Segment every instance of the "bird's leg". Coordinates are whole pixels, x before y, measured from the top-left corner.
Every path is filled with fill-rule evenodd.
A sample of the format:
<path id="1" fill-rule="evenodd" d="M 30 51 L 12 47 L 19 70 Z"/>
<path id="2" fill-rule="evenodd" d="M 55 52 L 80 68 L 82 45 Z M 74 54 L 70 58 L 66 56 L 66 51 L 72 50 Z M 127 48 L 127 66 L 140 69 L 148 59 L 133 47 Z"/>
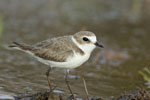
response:
<path id="1" fill-rule="evenodd" d="M 50 77 L 49 75 L 52 68 L 50 66 L 46 73 L 47 78 L 49 87 L 51 92 L 52 92 L 52 89 Z"/>
<path id="2" fill-rule="evenodd" d="M 50 72 L 52 68 L 50 66 L 46 73 L 47 78 L 48 82 L 48 83 L 50 90 L 48 98 L 48 100 L 50 100 L 50 99 L 52 96 L 52 99 L 56 100 L 53 94 L 53 89 L 55 88 L 52 88 L 51 84 L 50 75 L 49 77 L 50 73 Z M 50 96 L 51 94 L 51 97 Z"/>
<path id="3" fill-rule="evenodd" d="M 73 93 L 70 85 L 68 79 L 69 70 L 66 70 L 65 80 L 68 88 L 70 92 L 73 99 L 75 99 L 74 96 L 74 94 Z"/>
<path id="4" fill-rule="evenodd" d="M 86 83 L 84 78 L 82 78 L 84 85 L 85 93 L 86 91 L 87 100 L 91 100 L 89 98 L 89 93 L 88 92 Z"/>

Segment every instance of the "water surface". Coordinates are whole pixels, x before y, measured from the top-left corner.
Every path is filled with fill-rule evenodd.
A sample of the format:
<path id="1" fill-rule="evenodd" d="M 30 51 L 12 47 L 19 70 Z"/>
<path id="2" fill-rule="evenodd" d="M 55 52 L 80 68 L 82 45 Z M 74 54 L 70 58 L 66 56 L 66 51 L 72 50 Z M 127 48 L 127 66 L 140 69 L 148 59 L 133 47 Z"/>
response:
<path id="1" fill-rule="evenodd" d="M 2 16 L 4 28 L 2 34 L 1 40 L 0 57 L 0 91 L 15 95 L 22 93 L 33 93 L 44 90 L 48 89 L 48 86 L 45 74 L 49 66 L 42 64 L 23 52 L 8 49 L 7 46 L 13 41 L 21 41 L 29 44 L 33 44 L 37 42 L 45 39 L 64 35 L 73 34 L 78 31 L 83 30 L 88 30 L 94 32 L 97 36 L 98 40 L 104 43 L 105 49 L 101 50 L 97 49 L 94 51 L 90 60 L 79 68 L 75 70 L 70 73 L 71 75 L 82 74 L 85 78 L 88 88 L 90 95 L 99 95 L 105 97 L 117 96 L 123 93 L 132 91 L 136 89 L 141 86 L 145 86 L 146 87 L 142 77 L 139 75 L 138 71 L 150 66 L 150 53 L 149 55 L 150 47 L 150 29 L 149 18 L 145 17 L 140 17 L 148 13 L 142 13 L 146 10 L 143 7 L 142 9 L 143 3 L 137 2 L 130 2 L 130 0 L 123 0 L 111 2 L 108 0 L 98 0 L 100 1 L 92 0 L 94 1 L 88 0 L 73 1 L 67 0 L 62 1 L 60 0 L 57 1 L 53 0 L 12 0 L 0 0 L 0 16 Z M 124 51 L 130 56 L 129 59 L 124 60 L 120 59 L 114 62 L 96 63 L 95 62 L 97 55 L 100 51 L 109 52 L 111 49 L 115 52 L 120 52 Z M 57 89 L 68 91 L 64 79 L 64 70 L 60 69 L 54 69 L 51 73 L 52 80 L 54 85 L 57 85 Z M 85 96 L 82 79 L 80 78 L 76 79 L 72 78 L 70 80 L 73 91 L 81 96 Z"/>

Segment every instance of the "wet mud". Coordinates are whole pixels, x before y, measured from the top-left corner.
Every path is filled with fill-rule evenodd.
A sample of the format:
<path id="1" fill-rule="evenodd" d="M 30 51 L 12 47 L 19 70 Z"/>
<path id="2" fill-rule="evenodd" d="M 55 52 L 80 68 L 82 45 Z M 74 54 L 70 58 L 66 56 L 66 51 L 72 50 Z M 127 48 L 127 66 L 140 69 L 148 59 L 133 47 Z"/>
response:
<path id="1" fill-rule="evenodd" d="M 71 96 L 64 93 L 54 93 L 47 91 L 43 92 L 41 92 L 33 94 L 22 94 L 15 97 L 14 96 L 15 100 L 72 100 L 73 98 Z M 123 94 L 116 98 L 103 98 L 100 96 L 92 96 L 89 98 L 80 98 L 76 97 L 75 100 L 89 100 L 87 99 L 92 100 L 150 100 L 150 92 L 145 90 L 146 89 L 139 89 L 141 90 L 137 90 L 131 93 Z"/>

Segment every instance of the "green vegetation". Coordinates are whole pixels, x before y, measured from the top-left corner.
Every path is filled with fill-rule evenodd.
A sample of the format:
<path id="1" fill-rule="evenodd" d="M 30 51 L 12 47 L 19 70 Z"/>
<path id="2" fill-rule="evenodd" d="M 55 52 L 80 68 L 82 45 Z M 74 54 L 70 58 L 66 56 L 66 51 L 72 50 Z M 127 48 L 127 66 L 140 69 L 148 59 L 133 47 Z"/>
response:
<path id="1" fill-rule="evenodd" d="M 139 71 L 139 72 L 143 77 L 144 79 L 150 83 L 150 69 L 146 68 L 144 68 L 144 71 Z"/>

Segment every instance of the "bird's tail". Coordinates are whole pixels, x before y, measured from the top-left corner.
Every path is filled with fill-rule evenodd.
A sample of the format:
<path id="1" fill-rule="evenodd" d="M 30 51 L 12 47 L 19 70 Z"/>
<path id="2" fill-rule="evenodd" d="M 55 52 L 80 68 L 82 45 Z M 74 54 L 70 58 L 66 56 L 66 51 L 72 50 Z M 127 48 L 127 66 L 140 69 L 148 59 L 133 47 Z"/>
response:
<path id="1" fill-rule="evenodd" d="M 8 47 L 11 47 L 12 48 L 21 50 L 26 51 L 27 50 L 31 51 L 33 49 L 31 45 L 28 45 L 23 43 L 13 42 L 13 44 Z"/>

